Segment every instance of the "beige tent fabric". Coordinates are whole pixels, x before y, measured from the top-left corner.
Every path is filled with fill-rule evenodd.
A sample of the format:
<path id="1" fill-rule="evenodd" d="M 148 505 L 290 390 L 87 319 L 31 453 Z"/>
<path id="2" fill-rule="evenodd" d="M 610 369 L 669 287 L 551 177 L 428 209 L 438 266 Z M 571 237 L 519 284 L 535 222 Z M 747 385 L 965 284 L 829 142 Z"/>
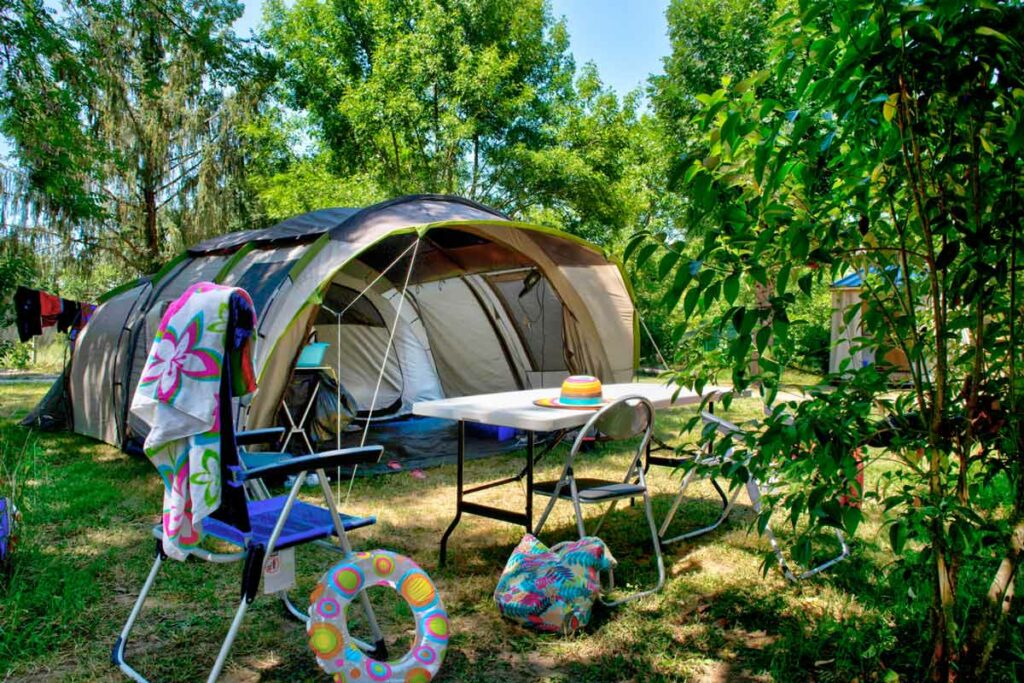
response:
<path id="1" fill-rule="evenodd" d="M 572 240 L 506 221 L 491 211 L 446 198 L 412 197 L 368 208 L 355 215 L 342 229 L 325 233 L 319 239 L 291 247 L 262 247 L 244 255 L 223 280 L 225 284 L 240 285 L 252 265 L 273 262 L 298 265 L 306 254 L 312 254 L 300 270 L 289 264 L 290 271 L 274 292 L 264 291 L 255 358 L 259 387 L 241 424 L 251 427 L 271 424 L 300 346 L 304 344 L 319 302 L 318 296 L 341 269 L 355 266 L 358 255 L 375 243 L 397 234 L 436 227 L 470 232 L 512 251 L 492 250 L 486 255 L 502 261 L 497 267 L 537 266 L 565 307 L 565 344 L 574 354 L 570 370 L 590 372 L 607 382 L 632 379 L 635 341 L 633 305 L 619 269 L 592 248 Z M 486 284 L 478 288 L 495 319 L 511 345 L 504 349 L 466 282 L 450 280 L 442 296 L 438 282 L 415 283 L 411 288 L 416 308 L 403 308 L 403 318 L 418 311 L 429 343 L 416 346 L 432 353 L 446 395 L 513 389 L 539 382 L 546 385 L 556 381 L 560 373 L 534 373 L 523 359 L 528 357 L 506 314 Z M 78 431 L 115 443 L 116 414 L 128 396 L 95 398 L 94 387 L 110 387 L 128 358 L 148 352 L 149 339 L 118 348 L 118 337 L 123 326 L 147 336 L 162 301 L 171 300 L 191 283 L 215 277 L 231 255 L 210 255 L 189 260 L 161 283 L 165 289 L 150 297 L 146 288 L 119 295 L 104 305 L 108 312 L 93 319 L 79 343 L 71 389 Z M 405 264 L 400 264 L 389 276 L 393 282 L 403 279 Z M 140 362 L 136 361 L 130 381 L 137 381 Z M 132 312 L 138 298 L 153 298 Z M 459 318 L 476 320 L 473 325 L 459 325 Z"/>
<path id="2" fill-rule="evenodd" d="M 562 239 L 542 233 L 522 229 L 512 223 L 509 227 L 492 225 L 480 226 L 466 225 L 465 229 L 511 247 L 534 261 L 575 318 L 576 331 L 573 349 L 582 366 L 578 369 L 593 374 L 605 382 L 629 382 L 633 373 L 633 306 L 618 268 L 593 251 L 568 239 Z"/>
<path id="3" fill-rule="evenodd" d="M 284 310 L 293 307 L 296 299 L 308 300 L 334 277 L 339 268 L 390 231 L 426 223 L 431 219 L 460 222 L 438 226 L 464 230 L 516 250 L 535 262 L 574 317 L 574 331 L 565 337 L 577 359 L 571 370 L 592 373 L 606 382 L 627 382 L 632 380 L 634 351 L 633 305 L 619 269 L 594 250 L 569 239 L 521 228 L 520 224 L 494 224 L 495 217 L 472 207 L 430 201 L 425 206 L 397 205 L 372 213 L 361 227 L 348 234 L 345 242 L 327 239 L 326 243 L 293 282 L 286 282 L 263 318 L 260 335 L 274 344 L 275 363 L 268 364 L 270 345 L 266 344 L 257 351 L 256 366 L 261 386 L 249 411 L 248 427 L 267 425 L 275 407 L 262 405 L 264 401 L 281 395 L 291 361 L 305 337 L 292 331 L 282 337 L 290 315 Z M 412 289 L 420 304 L 420 312 L 431 339 L 431 347 L 446 396 L 519 388 L 513 372 L 503 370 L 490 387 L 472 391 L 468 387 L 487 387 L 483 381 L 465 381 L 470 372 L 497 372 L 483 368 L 485 363 L 499 359 L 492 347 L 485 347 L 478 364 L 470 365 L 450 357 L 450 348 L 469 348 L 454 331 L 430 325 L 439 322 L 436 309 L 432 318 L 418 292 L 429 285 L 423 282 Z M 450 383 L 444 379 L 452 367 L 459 368 Z M 446 342 L 457 347 L 443 347 L 434 331 Z M 481 218 L 489 222 L 482 224 L 475 222 Z M 502 354 L 503 368 L 509 368 Z"/>
<path id="4" fill-rule="evenodd" d="M 75 431 L 111 444 L 119 444 L 116 416 L 118 408 L 113 383 L 120 375 L 124 360 L 117 352 L 118 341 L 126 319 L 137 304 L 149 292 L 150 284 L 146 283 L 121 293 L 98 306 L 90 320 L 77 338 L 70 376 L 69 389 L 72 405 Z"/>
<path id="5" fill-rule="evenodd" d="M 446 396 L 460 396 L 472 394 L 515 390 L 521 388 L 490 322 L 469 287 L 460 278 L 420 285 L 415 288 L 415 296 L 424 325 L 427 332 L 438 373 Z"/>
<path id="6" fill-rule="evenodd" d="M 324 362 L 334 369 L 343 386 L 355 399 L 360 410 L 369 410 L 387 345 L 389 329 L 385 327 L 373 327 L 349 325 L 341 325 L 341 366 L 337 367 L 339 355 L 336 344 L 338 325 L 317 325 L 318 339 L 330 344 Z M 376 401 L 373 407 L 374 411 L 379 411 L 402 399 L 404 384 L 402 374 L 402 366 L 398 351 L 393 346 L 388 355 Z M 387 309 L 381 314 L 393 316 L 388 322 L 393 321 L 394 311 Z"/>

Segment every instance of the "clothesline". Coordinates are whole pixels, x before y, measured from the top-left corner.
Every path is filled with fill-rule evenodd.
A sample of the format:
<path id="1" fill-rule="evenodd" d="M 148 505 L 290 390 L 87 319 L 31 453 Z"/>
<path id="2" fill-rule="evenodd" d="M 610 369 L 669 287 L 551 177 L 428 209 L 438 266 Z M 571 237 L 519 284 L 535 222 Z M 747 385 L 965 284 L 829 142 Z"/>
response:
<path id="1" fill-rule="evenodd" d="M 58 331 L 70 333 L 71 342 L 77 337 L 77 333 L 83 328 L 96 308 L 94 304 L 66 299 L 44 291 L 18 286 L 14 296 L 14 301 L 16 316 L 16 325 L 20 341 L 24 343 L 41 334 L 43 329 L 55 325 Z"/>

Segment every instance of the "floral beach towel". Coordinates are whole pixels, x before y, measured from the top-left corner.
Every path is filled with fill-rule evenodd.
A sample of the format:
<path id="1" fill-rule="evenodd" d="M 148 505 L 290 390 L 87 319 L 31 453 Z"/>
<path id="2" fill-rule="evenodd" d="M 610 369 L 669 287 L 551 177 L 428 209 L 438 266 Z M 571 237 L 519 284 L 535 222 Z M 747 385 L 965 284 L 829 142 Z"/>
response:
<path id="1" fill-rule="evenodd" d="M 252 300 L 244 290 L 203 282 L 192 286 L 170 305 L 162 318 L 131 405 L 131 412 L 151 427 L 144 443 L 144 451 L 161 475 L 165 486 L 162 521 L 164 553 L 182 561 L 201 539 L 201 521 L 218 508 L 221 502 L 220 429 L 219 407 L 225 358 L 231 364 L 232 396 L 242 396 L 255 390 L 251 336 L 256 323 Z"/>

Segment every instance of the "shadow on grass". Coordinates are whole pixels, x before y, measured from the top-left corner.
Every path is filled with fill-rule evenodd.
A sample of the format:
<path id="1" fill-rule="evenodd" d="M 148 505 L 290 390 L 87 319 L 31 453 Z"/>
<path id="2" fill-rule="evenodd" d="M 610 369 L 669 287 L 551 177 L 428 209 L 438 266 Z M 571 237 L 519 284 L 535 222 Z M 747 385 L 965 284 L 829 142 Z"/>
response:
<path id="1" fill-rule="evenodd" d="M 490 596 L 510 551 L 522 536 L 522 528 L 467 516 L 452 537 L 448 567 L 437 571 L 438 542 L 454 513 L 455 467 L 443 466 L 416 480 L 407 473 L 356 480 L 346 512 L 377 515 L 378 525 L 351 534 L 358 548 L 385 547 L 413 557 L 434 577 L 452 620 L 453 637 L 439 681 L 844 680 L 872 677 L 883 667 L 887 651 L 898 647 L 891 589 L 879 581 L 879 559 L 886 556 L 870 541 L 857 542 L 854 559 L 802 586 L 787 586 L 775 570 L 762 577 L 759 564 L 768 544 L 747 529 L 753 512 L 744 504 L 715 532 L 664 549 L 669 580 L 662 594 L 613 610 L 598 608 L 589 629 L 568 639 L 534 634 L 499 618 Z M 28 390 L 12 403 L 5 394 L 0 425 L 4 468 L 18 464 L 25 472 L 21 497 L 24 522 L 11 583 L 0 591 L 0 677 L 123 681 L 107 657 L 152 562 L 154 542 L 149 532 L 161 508 L 162 484 L 149 463 L 83 437 L 64 434 L 32 434 L 11 422 L 31 402 Z M 129 657 L 154 680 L 195 680 L 209 670 L 236 606 L 241 566 L 169 562 L 157 581 L 129 648 Z M 275 681 L 322 680 L 299 624 L 285 617 L 277 599 L 262 596 L 254 603 L 232 652 L 226 680 Z M 620 586 L 644 588 L 655 583 L 656 567 L 641 506 L 620 506 L 600 532 L 620 562 L 616 577 Z M 670 534 L 702 525 L 717 515 L 717 500 L 705 485 L 685 499 Z M 326 550 L 298 550 L 298 597 L 309 590 L 338 557 Z M 525 460 L 522 452 L 467 463 L 467 481 L 485 481 L 517 472 Z M 575 536 L 570 507 L 561 503 L 541 538 L 549 543 Z M 679 478 L 662 470 L 654 475 L 656 519 L 666 514 Z M 588 453 L 587 464 L 607 473 L 624 469 L 622 448 Z M 523 493 L 514 486 L 482 494 L 480 502 L 522 510 Z M 408 630 L 408 618 L 392 596 L 383 600 L 384 629 Z M 538 469 L 538 479 L 557 476 L 563 451 L 552 452 Z M 783 544 L 792 540 L 790 531 L 776 527 Z M 546 499 L 535 500 L 536 517 Z"/>

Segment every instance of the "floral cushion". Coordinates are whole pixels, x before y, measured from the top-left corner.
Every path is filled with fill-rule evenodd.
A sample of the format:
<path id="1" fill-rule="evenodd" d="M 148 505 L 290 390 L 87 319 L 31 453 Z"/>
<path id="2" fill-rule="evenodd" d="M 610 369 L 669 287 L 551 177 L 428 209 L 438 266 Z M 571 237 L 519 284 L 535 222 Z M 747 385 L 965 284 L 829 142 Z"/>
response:
<path id="1" fill-rule="evenodd" d="M 534 630 L 552 632 L 571 633 L 589 623 L 593 603 L 601 591 L 599 572 L 611 568 L 615 562 L 603 541 L 594 536 L 557 545 L 550 549 L 532 535 L 527 534 L 513 551 L 503 571 L 494 594 L 499 610 L 503 616 Z"/>

